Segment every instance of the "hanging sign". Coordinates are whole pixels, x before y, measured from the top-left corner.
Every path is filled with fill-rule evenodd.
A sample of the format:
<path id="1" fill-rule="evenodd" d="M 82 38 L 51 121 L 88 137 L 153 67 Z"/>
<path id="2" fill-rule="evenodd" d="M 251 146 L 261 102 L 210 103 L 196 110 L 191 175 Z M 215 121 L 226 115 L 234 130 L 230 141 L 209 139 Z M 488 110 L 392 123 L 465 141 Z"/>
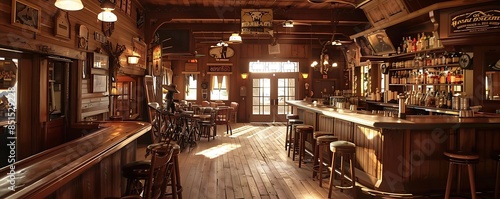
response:
<path id="1" fill-rule="evenodd" d="M 499 31 L 500 29 L 500 10 L 496 9 L 486 8 L 481 9 L 477 9 L 463 13 L 462 11 L 459 13 L 451 15 L 450 26 L 450 34 L 471 33 Z"/>
<path id="2" fill-rule="evenodd" d="M 241 26 L 242 30 L 241 33 L 244 34 L 272 34 L 273 32 L 273 13 L 272 9 L 242 9 L 241 14 Z"/>
<path id="3" fill-rule="evenodd" d="M 228 64 L 208 64 L 208 72 L 232 72 L 232 65 Z"/>

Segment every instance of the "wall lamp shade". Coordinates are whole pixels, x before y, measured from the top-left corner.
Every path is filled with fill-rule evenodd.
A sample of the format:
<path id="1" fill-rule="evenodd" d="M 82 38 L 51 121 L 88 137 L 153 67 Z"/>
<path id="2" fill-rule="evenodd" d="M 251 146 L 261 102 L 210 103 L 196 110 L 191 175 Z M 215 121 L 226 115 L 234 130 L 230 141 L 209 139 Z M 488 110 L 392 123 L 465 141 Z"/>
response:
<path id="1" fill-rule="evenodd" d="M 343 44 L 339 41 L 341 40 L 335 40 L 330 44 L 333 45 L 341 45 Z"/>
<path id="2" fill-rule="evenodd" d="M 102 12 L 98 14 L 98 18 L 100 21 L 109 22 L 113 22 L 117 21 L 117 16 L 113 13 L 111 12 L 114 10 L 115 6 L 116 5 L 108 0 L 104 0 L 101 4 L 101 6 Z"/>
<path id="3" fill-rule="evenodd" d="M 248 74 L 246 73 L 241 73 L 241 78 L 243 79 L 247 79 L 248 78 Z"/>
<path id="4" fill-rule="evenodd" d="M 55 5 L 58 8 L 63 10 L 72 11 L 77 11 L 83 9 L 84 6 L 83 5 L 81 1 L 82 0 L 56 0 Z"/>
<path id="5" fill-rule="evenodd" d="M 231 42 L 236 43 L 240 43 L 242 42 L 242 38 L 241 37 L 238 33 L 234 33 L 230 36 L 229 41 Z"/>
<path id="6" fill-rule="evenodd" d="M 302 77 L 305 79 L 307 79 L 309 74 L 307 73 L 302 73 Z"/>
<path id="7" fill-rule="evenodd" d="M 132 56 L 128 56 L 127 61 L 128 64 L 132 64 L 133 65 L 138 64 L 140 57 L 136 55 L 130 55 Z"/>
<path id="8" fill-rule="evenodd" d="M 111 93 L 110 94 L 114 96 L 117 95 L 119 95 L 119 93 L 116 87 L 114 87 L 111 89 Z"/>

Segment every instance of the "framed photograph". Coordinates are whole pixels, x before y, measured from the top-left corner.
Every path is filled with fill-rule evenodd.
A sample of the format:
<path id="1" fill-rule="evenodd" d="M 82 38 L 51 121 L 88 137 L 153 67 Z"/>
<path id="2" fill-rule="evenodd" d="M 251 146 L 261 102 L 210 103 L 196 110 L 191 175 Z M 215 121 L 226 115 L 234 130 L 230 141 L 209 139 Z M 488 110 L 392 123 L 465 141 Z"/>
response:
<path id="1" fill-rule="evenodd" d="M 92 76 L 92 92 L 95 93 L 102 92 L 106 92 L 107 90 L 107 79 L 108 79 L 106 75 L 101 75 L 95 74 L 93 75 Z"/>
<path id="2" fill-rule="evenodd" d="M 385 30 L 379 30 L 377 31 L 367 35 L 366 37 L 368 41 L 372 47 L 373 50 L 375 55 L 382 55 L 396 52 L 392 43 L 386 33 Z"/>
<path id="3" fill-rule="evenodd" d="M 36 32 L 38 32 L 40 28 L 41 12 L 41 11 L 40 7 L 34 5 L 29 3 L 18 0 L 13 0 L 12 2 L 11 23 L 16 26 L 30 30 Z"/>
<path id="4" fill-rule="evenodd" d="M 92 68 L 96 68 L 103 69 L 107 70 L 108 69 L 109 57 L 106 55 L 98 53 L 93 53 L 93 63 Z"/>

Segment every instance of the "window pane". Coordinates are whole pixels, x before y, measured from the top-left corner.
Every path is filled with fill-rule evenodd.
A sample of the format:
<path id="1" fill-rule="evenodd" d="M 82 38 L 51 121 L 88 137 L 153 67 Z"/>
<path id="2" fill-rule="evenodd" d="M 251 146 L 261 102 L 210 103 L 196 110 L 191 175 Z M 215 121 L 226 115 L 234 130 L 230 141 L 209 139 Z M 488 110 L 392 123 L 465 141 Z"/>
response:
<path id="1" fill-rule="evenodd" d="M 226 100 L 230 99 L 228 97 L 229 95 L 227 86 L 229 81 L 229 76 L 225 76 L 219 75 L 220 76 L 215 75 L 212 79 L 213 79 L 211 92 L 210 99 L 213 100 Z"/>
<path id="2" fill-rule="evenodd" d="M 186 88 L 185 99 L 188 100 L 196 100 L 197 98 L 197 81 L 193 74 L 185 77 L 189 79 L 188 80 L 189 85 L 187 89 Z"/>

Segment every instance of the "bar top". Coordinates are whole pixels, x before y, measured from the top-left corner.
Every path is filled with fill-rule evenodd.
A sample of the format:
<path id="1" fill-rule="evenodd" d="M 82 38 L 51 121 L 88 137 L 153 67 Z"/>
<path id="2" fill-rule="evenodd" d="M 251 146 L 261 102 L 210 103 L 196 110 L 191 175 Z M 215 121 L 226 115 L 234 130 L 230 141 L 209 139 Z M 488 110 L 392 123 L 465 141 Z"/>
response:
<path id="1" fill-rule="evenodd" d="M 0 169 L 0 198 L 31 198 L 36 196 L 38 192 L 42 192 L 50 187 L 62 186 L 64 182 L 76 177 L 87 169 L 96 164 L 106 157 L 130 143 L 151 129 L 151 124 L 143 122 L 103 122 L 99 124 L 100 129 L 95 132 L 80 138 L 55 147 L 39 153 L 17 162 L 13 165 L 9 165 Z M 15 191 L 10 189 L 13 181 L 15 185 Z M 13 170 L 16 174 L 11 174 Z"/>
<path id="2" fill-rule="evenodd" d="M 362 111 L 339 110 L 323 105 L 314 105 L 309 102 L 296 100 L 292 101 L 287 101 L 288 104 L 303 109 L 319 113 L 327 116 L 336 118 L 371 127 L 391 129 L 422 129 L 445 128 L 496 128 L 500 127 L 500 116 L 497 117 L 478 115 L 474 117 L 466 118 L 461 118 L 457 116 L 441 115 L 410 115 L 405 119 L 401 119 L 394 117 L 385 117 L 382 115 L 377 114 L 377 115 Z"/>

